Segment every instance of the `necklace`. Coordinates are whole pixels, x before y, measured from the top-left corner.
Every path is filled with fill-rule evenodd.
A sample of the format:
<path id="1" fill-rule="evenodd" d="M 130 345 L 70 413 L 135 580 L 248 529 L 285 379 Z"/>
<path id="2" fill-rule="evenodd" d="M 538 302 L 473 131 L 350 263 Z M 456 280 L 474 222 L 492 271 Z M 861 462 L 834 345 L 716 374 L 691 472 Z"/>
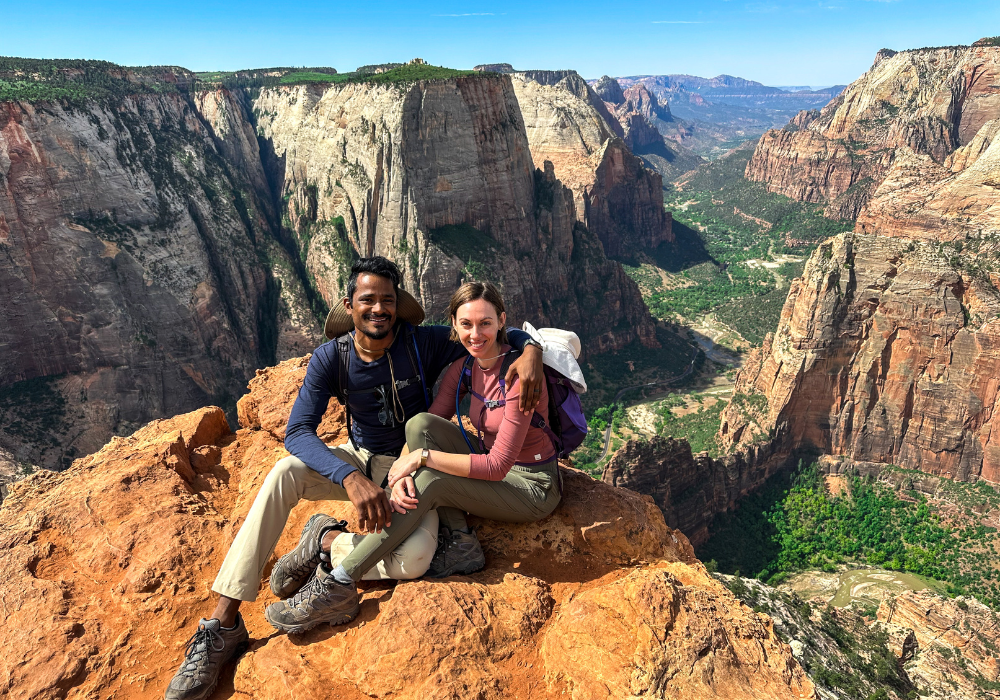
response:
<path id="1" fill-rule="evenodd" d="M 378 350 L 369 350 L 359 344 L 356 332 L 352 337 L 355 347 L 359 352 L 369 355 L 373 355 L 377 352 L 382 353 L 375 360 L 379 359 L 383 356 L 386 357 L 389 367 L 391 382 L 391 389 L 390 408 L 397 423 L 401 423 L 405 422 L 405 410 L 398 392 L 398 389 L 394 374 L 394 368 L 391 356 L 386 349 Z"/>
<path id="2" fill-rule="evenodd" d="M 477 358 L 477 364 L 482 371 L 488 371 L 493 367 L 487 368 L 483 368 L 481 362 L 484 361 L 488 361 L 498 359 L 507 355 L 511 352 L 509 351 L 500 354 L 496 356 L 487 358 Z"/>
<path id="3" fill-rule="evenodd" d="M 375 357 L 376 360 L 386 353 L 386 349 L 376 350 L 364 348 L 358 341 L 356 333 L 351 336 L 356 349 L 361 353 L 372 356 L 376 356 L 376 353 L 382 353 Z"/>

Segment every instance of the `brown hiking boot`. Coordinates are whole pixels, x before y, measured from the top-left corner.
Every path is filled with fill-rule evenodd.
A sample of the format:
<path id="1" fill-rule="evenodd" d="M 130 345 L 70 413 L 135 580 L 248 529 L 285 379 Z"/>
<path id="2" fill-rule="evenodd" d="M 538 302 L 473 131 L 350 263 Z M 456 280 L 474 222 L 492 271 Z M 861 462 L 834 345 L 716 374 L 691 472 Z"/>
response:
<path id="1" fill-rule="evenodd" d="M 249 646 L 249 636 L 242 617 L 238 615 L 235 627 L 231 629 L 222 628 L 219 619 L 201 619 L 197 630 L 186 645 L 184 661 L 170 683 L 165 693 L 165 700 L 204 700 L 210 696 L 217 684 L 222 667 L 241 656 Z"/>
<path id="2" fill-rule="evenodd" d="M 290 633 L 297 633 L 306 631 L 324 623 L 335 625 L 347 623 L 357 615 L 360 609 L 359 598 L 355 584 L 345 585 L 338 582 L 330 571 L 325 571 L 321 564 L 316 570 L 314 575 L 296 594 L 287 600 L 273 603 L 265 611 L 265 616 L 269 623 L 277 629 Z"/>
<path id="3" fill-rule="evenodd" d="M 280 558 L 273 567 L 270 578 L 270 588 L 276 596 L 283 599 L 291 596 L 305 584 L 320 564 L 321 542 L 324 535 L 330 530 L 346 531 L 347 521 L 340 521 L 323 513 L 316 513 L 305 524 L 297 546 L 290 552 Z"/>
<path id="4" fill-rule="evenodd" d="M 443 525 L 439 530 L 437 549 L 425 576 L 431 578 L 442 578 L 453 575 L 467 575 L 483 569 L 485 565 L 485 557 L 479 541 L 474 532 L 453 531 Z"/>

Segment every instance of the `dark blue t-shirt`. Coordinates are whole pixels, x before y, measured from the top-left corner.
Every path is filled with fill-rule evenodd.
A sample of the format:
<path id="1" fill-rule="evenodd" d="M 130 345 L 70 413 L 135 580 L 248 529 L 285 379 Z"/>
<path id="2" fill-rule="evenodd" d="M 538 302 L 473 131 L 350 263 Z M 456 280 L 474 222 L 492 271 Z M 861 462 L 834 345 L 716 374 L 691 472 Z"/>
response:
<path id="1" fill-rule="evenodd" d="M 390 388 L 393 376 L 397 384 L 420 376 L 407 348 L 408 332 L 402 323 L 395 327 L 395 339 L 386 354 L 371 363 L 360 360 L 352 345 L 348 358 L 348 376 L 347 389 L 352 421 L 352 431 L 356 444 L 376 454 L 398 455 L 405 444 L 405 421 L 428 408 L 423 381 L 411 381 L 397 392 L 403 409 L 395 408 Z M 328 342 L 316 349 L 309 363 L 304 381 L 291 412 L 286 430 L 285 448 L 316 471 L 338 484 L 355 468 L 334 455 L 315 433 L 331 398 L 336 396 L 340 362 L 337 342 Z M 468 353 L 463 346 L 449 339 L 451 328 L 447 326 L 420 326 L 413 329 L 415 344 L 429 392 L 444 369 Z M 508 328 L 509 343 L 520 348 L 530 336 L 522 331 Z"/>

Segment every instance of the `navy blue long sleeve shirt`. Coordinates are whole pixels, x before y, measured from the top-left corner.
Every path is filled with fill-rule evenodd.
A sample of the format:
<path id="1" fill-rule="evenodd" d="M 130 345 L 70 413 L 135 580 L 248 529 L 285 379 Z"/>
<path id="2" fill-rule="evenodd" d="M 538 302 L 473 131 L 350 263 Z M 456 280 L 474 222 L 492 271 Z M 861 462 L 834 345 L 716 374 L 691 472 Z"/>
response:
<path id="1" fill-rule="evenodd" d="M 416 348 L 427 386 L 419 379 L 419 370 L 406 347 L 409 342 L 403 323 L 395 328 L 395 338 L 385 355 L 370 363 L 360 359 L 352 347 L 348 355 L 347 391 L 351 415 L 351 428 L 355 443 L 375 454 L 398 455 L 405 444 L 405 421 L 415 415 L 428 409 L 431 389 L 444 369 L 468 353 L 462 345 L 449 339 L 451 328 L 447 326 L 420 326 L 413 329 Z M 308 365 L 306 375 L 289 417 L 284 444 L 288 451 L 316 471 L 339 485 L 355 467 L 338 458 L 318 437 L 316 431 L 332 397 L 336 397 L 340 360 L 337 342 L 328 342 L 316 349 Z M 522 348 L 530 336 L 518 329 L 507 329 L 511 346 Z M 397 383 L 413 379 L 397 392 L 403 408 L 395 407 L 390 389 L 393 376 Z"/>

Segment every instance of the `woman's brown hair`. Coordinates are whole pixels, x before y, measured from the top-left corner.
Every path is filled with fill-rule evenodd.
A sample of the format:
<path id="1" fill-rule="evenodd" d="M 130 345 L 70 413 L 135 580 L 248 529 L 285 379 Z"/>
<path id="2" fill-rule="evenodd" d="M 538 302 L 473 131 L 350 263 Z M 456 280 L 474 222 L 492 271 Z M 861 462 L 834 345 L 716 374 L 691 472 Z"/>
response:
<path id="1" fill-rule="evenodd" d="M 498 322 L 500 324 L 500 316 L 505 313 L 505 306 L 499 290 L 490 282 L 473 281 L 462 284 L 453 294 L 449 303 L 449 315 L 452 322 L 452 328 L 450 336 L 451 340 L 458 342 L 460 338 L 454 328 L 458 308 L 465 304 L 482 298 L 493 305 L 496 311 Z M 500 325 L 497 336 L 497 344 L 508 344 L 506 328 Z"/>

